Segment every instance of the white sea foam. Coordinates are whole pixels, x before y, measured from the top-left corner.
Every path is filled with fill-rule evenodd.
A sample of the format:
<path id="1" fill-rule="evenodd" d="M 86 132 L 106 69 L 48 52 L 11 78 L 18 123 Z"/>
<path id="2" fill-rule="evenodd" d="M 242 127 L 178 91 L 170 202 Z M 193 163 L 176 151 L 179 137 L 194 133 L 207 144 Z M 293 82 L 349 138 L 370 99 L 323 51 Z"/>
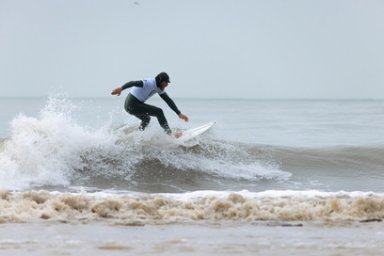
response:
<path id="1" fill-rule="evenodd" d="M 16 189 L 28 187 L 33 184 L 36 185 L 68 185 L 70 181 L 69 177 L 73 174 L 74 167 L 82 165 L 81 161 L 80 154 L 89 148 L 95 148 L 107 145 L 112 141 L 107 134 L 101 130 L 94 131 L 90 131 L 76 124 L 71 118 L 71 110 L 73 107 L 68 101 L 52 98 L 41 112 L 38 117 L 29 117 L 21 114 L 14 118 L 11 123 L 11 135 L 9 139 L 4 142 L 3 149 L 0 153 L 0 186 Z"/>
<path id="2" fill-rule="evenodd" d="M 132 127 L 115 129 L 106 123 L 101 127 L 87 127 L 78 123 L 73 117 L 73 112 L 77 111 L 77 106 L 64 98 L 50 98 L 46 106 L 42 109 L 37 117 L 28 116 L 21 114 L 14 118 L 10 124 L 11 136 L 3 142 L 0 152 L 0 186 L 9 189 L 28 189 L 32 187 L 49 186 L 59 186 L 82 185 L 83 180 L 89 186 L 103 178 L 103 187 L 113 186 L 119 180 L 125 180 L 129 183 L 133 174 L 142 175 L 136 173 L 138 169 L 144 173 L 164 172 L 171 176 L 173 171 L 184 172 L 187 177 L 191 171 L 205 176 L 218 177 L 225 179 L 257 181 L 262 180 L 270 180 L 283 181 L 289 179 L 291 173 L 282 171 L 275 165 L 249 154 L 237 146 L 219 141 L 208 141 L 205 145 L 203 139 L 197 142 L 197 148 L 181 147 L 173 142 L 156 124 L 149 127 L 145 132 L 141 132 Z"/>
<path id="3" fill-rule="evenodd" d="M 244 191 L 234 192 L 202 191 L 180 194 L 156 194 L 136 193 L 112 194 L 104 192 L 92 193 L 54 193 L 46 191 L 14 192 L 0 191 L 0 206 L 2 210 L 0 214 L 0 222 L 20 222 L 51 221 L 80 222 L 84 223 L 95 222 L 105 222 L 113 224 L 133 225 L 156 224 L 229 221 L 236 222 L 271 221 L 314 221 L 318 222 L 375 221 L 381 221 L 384 217 L 384 194 L 361 192 L 336 192 L 330 193 L 315 191 L 270 191 L 259 193 Z"/>

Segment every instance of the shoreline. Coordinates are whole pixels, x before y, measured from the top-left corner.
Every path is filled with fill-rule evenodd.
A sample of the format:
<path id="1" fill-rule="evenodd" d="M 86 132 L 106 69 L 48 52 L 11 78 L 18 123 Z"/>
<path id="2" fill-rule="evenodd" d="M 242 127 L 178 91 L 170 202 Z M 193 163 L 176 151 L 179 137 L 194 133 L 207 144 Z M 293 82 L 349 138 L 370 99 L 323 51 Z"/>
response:
<path id="1" fill-rule="evenodd" d="M 216 224 L 212 225 L 184 224 L 162 225 L 122 226 L 95 224 L 84 225 L 80 224 L 27 223 L 21 224 L 0 224 L 0 250 L 10 255 L 78 255 L 82 253 L 95 256 L 109 254 L 117 255 L 132 254 L 180 255 L 193 254 L 207 255 L 228 254 L 254 255 L 256 253 L 264 255 L 313 255 L 379 255 L 384 249 L 384 240 L 383 223 L 375 223 L 341 226 L 311 224 L 284 226 L 271 222 L 267 225 L 258 223 L 238 226 Z"/>

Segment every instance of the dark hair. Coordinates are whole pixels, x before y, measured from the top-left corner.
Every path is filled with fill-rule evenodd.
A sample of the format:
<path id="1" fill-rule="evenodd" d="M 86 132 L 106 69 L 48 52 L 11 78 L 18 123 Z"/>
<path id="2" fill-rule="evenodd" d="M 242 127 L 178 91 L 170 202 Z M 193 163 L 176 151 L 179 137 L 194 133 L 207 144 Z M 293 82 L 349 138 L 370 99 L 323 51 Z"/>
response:
<path id="1" fill-rule="evenodd" d="M 164 81 L 168 82 L 169 83 L 170 83 L 170 79 L 168 74 L 166 72 L 162 72 L 160 73 L 155 77 L 157 85 L 158 86 Z"/>

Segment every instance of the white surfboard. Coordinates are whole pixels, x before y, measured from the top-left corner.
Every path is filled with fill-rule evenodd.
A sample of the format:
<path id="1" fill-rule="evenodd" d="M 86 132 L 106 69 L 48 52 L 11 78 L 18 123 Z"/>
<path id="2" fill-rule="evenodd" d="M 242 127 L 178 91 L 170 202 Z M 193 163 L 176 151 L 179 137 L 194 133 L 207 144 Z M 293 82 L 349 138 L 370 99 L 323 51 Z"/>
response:
<path id="1" fill-rule="evenodd" d="M 177 141 L 180 142 L 185 142 L 190 140 L 204 133 L 210 129 L 215 123 L 216 122 L 210 122 L 206 124 L 201 126 L 183 131 L 181 136 L 177 138 Z"/>

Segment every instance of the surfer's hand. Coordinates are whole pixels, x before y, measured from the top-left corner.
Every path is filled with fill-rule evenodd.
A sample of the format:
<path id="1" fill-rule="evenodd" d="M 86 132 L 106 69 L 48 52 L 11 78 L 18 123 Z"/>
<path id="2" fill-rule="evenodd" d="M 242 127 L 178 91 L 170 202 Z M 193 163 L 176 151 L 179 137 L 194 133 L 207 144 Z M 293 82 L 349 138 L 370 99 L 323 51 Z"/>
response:
<path id="1" fill-rule="evenodd" d="M 180 119 L 182 119 L 186 122 L 190 121 L 189 120 L 189 118 L 185 115 L 181 113 L 178 115 Z"/>
<path id="2" fill-rule="evenodd" d="M 116 88 L 110 93 L 113 95 L 121 96 L 120 95 L 122 91 L 122 88 L 120 87 Z"/>

